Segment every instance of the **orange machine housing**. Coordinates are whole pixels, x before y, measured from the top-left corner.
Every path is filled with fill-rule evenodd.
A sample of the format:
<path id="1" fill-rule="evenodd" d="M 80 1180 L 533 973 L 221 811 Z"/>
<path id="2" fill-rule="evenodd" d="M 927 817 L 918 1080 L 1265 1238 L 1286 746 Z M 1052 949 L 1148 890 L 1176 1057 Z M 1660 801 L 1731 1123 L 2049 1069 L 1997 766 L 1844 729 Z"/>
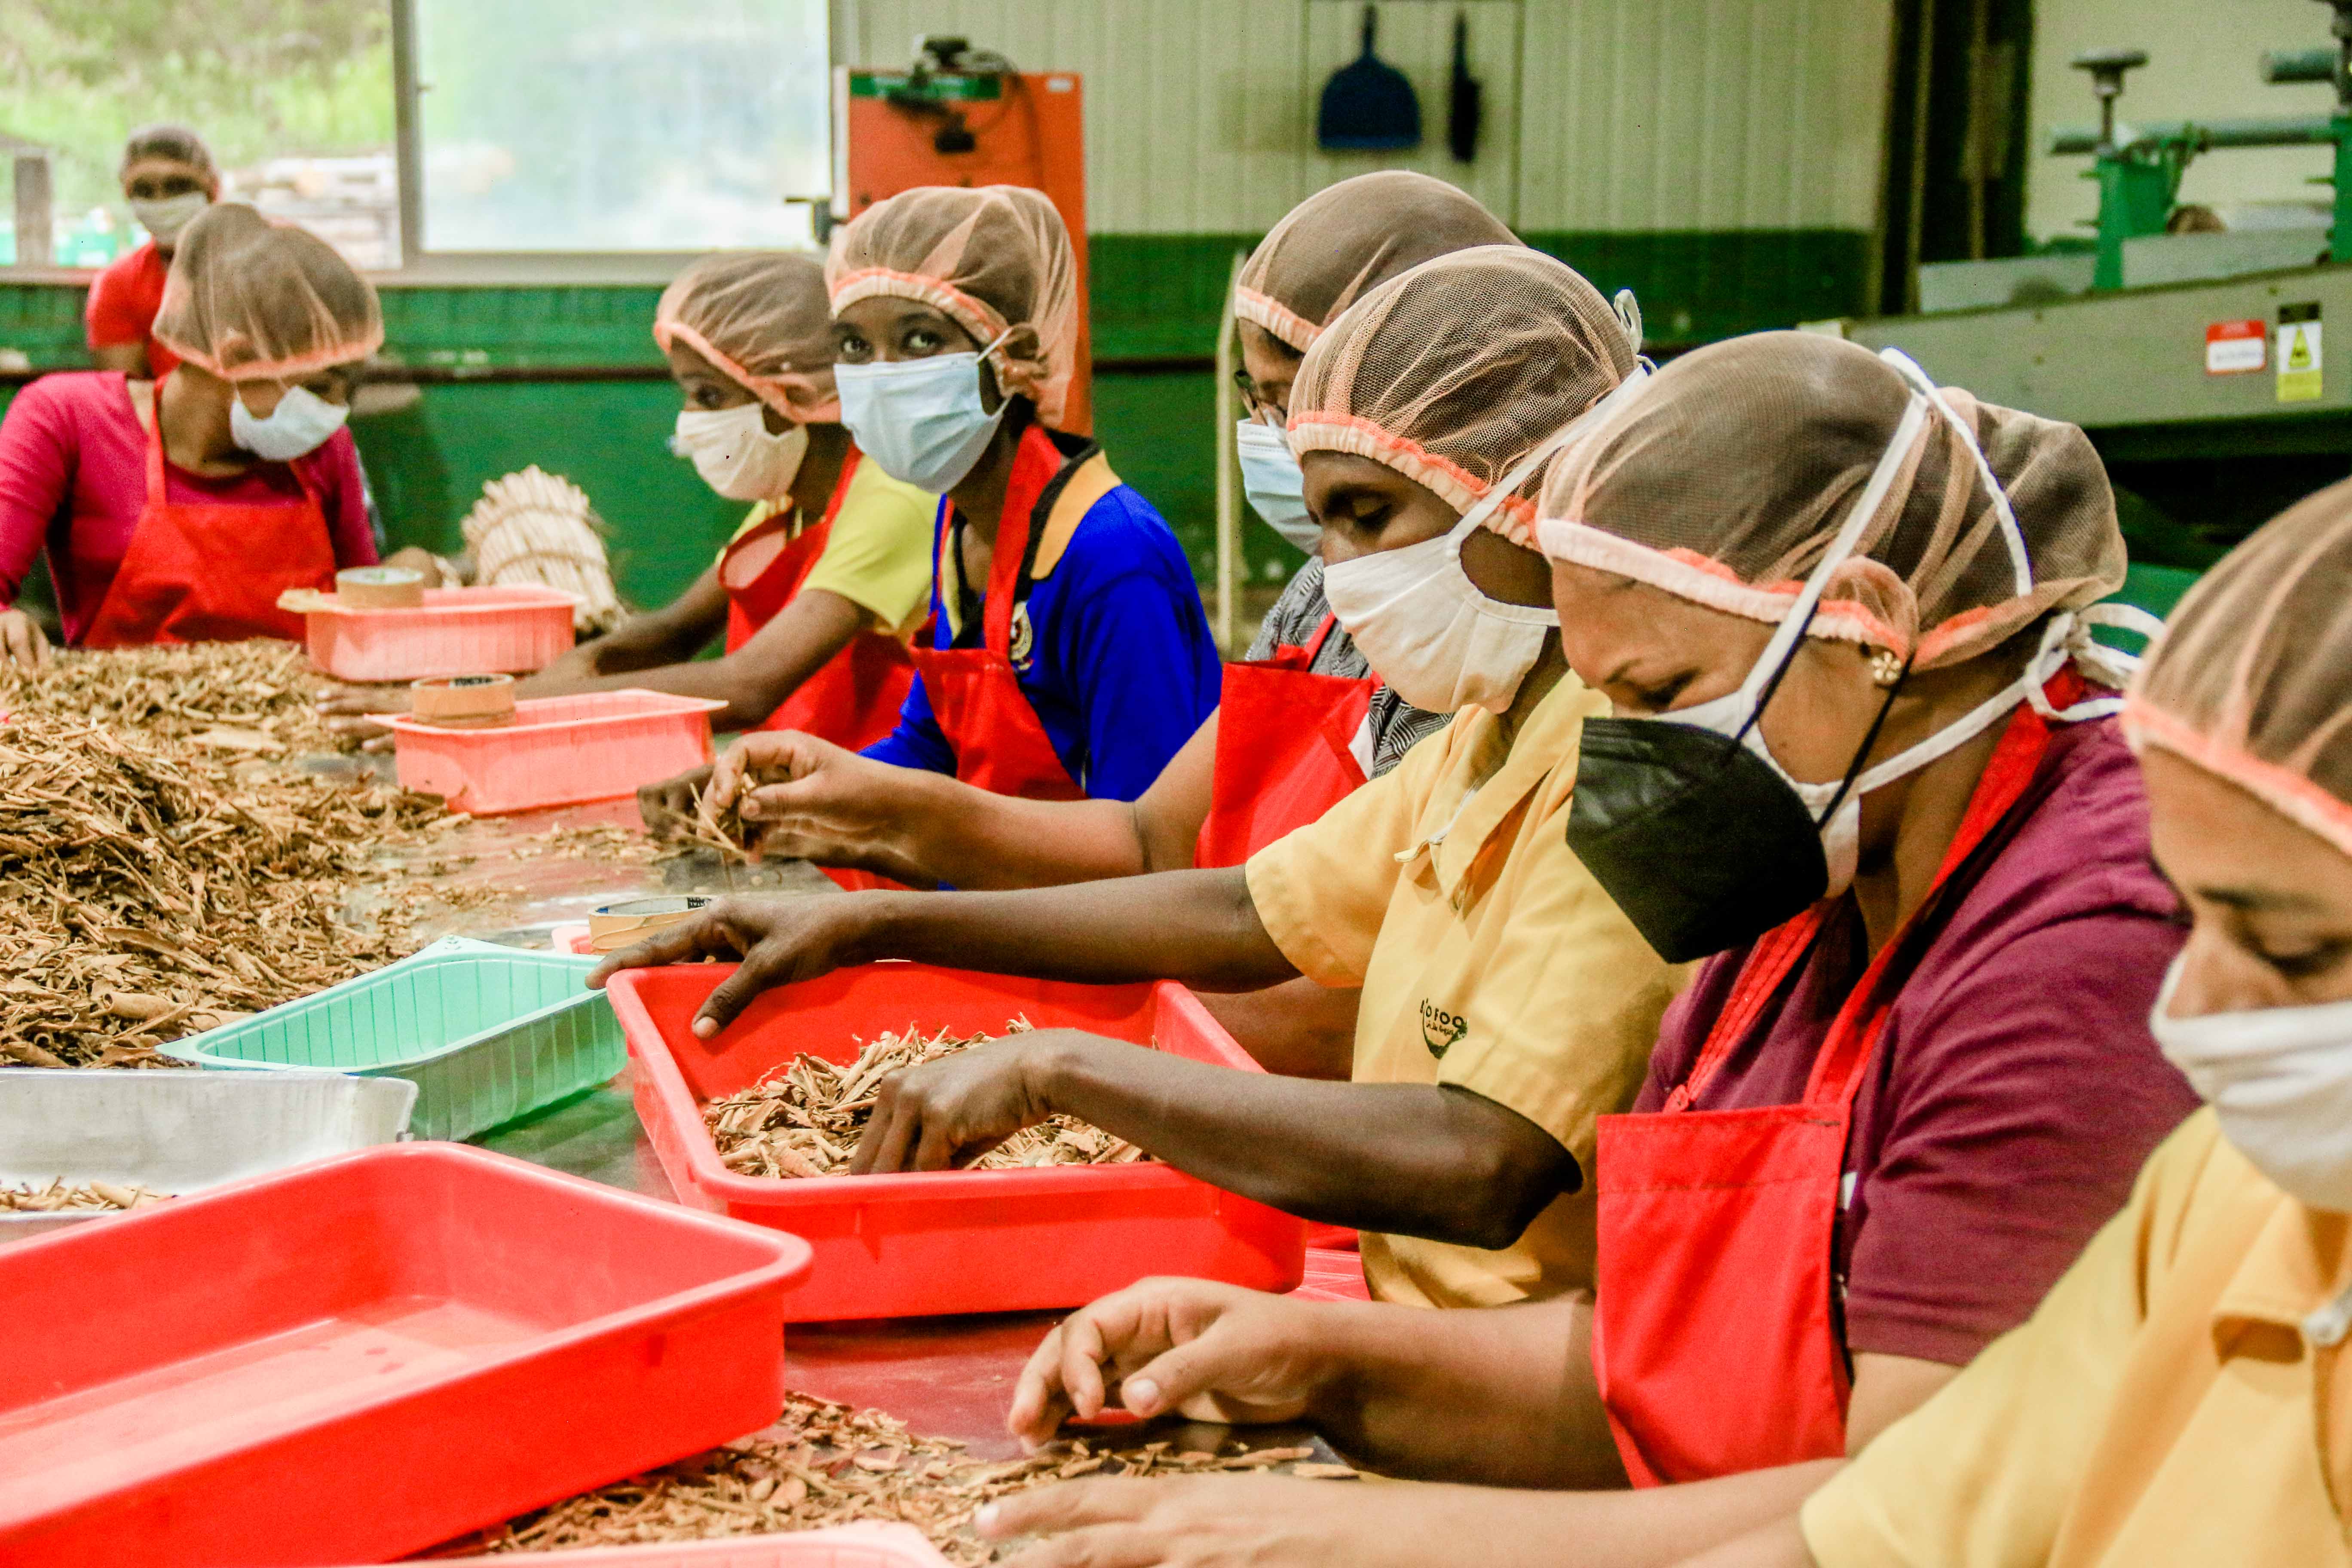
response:
<path id="1" fill-rule="evenodd" d="M 1091 434 L 1091 368 L 1081 80 L 1076 73 L 929 73 L 919 80 L 909 70 L 836 66 L 834 83 L 835 216 L 845 220 L 898 192 L 919 186 L 1013 184 L 1042 190 L 1052 200 L 1070 234 L 1076 261 L 1079 332 L 1076 366 L 1064 426 L 1072 433 Z"/>

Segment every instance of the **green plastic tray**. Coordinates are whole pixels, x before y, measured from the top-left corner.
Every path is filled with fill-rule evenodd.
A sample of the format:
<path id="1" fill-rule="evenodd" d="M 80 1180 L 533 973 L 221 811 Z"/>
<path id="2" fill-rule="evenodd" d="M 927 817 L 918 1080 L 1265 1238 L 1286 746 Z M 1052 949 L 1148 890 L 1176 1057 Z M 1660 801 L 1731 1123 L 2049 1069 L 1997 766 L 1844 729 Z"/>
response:
<path id="1" fill-rule="evenodd" d="M 320 1069 L 405 1079 L 419 1087 L 411 1131 L 420 1139 L 463 1140 L 614 1077 L 626 1062 L 625 1040 L 604 994 L 584 989 L 582 979 L 596 960 L 522 950 L 456 938 L 444 940 L 399 963 L 241 1021 L 167 1045 L 166 1053 L 209 1069 Z"/>

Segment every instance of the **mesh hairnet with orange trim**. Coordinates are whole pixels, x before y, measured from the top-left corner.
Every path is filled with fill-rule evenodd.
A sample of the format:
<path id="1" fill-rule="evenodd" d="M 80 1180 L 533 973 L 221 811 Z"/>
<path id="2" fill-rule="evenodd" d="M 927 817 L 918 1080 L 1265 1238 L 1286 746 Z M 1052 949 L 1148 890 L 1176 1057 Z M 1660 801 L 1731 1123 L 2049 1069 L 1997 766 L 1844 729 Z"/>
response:
<path id="1" fill-rule="evenodd" d="M 830 307 L 823 264 L 813 256 L 783 250 L 716 253 L 694 262 L 666 289 L 656 306 L 653 336 L 666 351 L 675 341 L 684 343 L 766 405 L 795 423 L 836 423 L 840 416 L 834 375 Z"/>
<path id="2" fill-rule="evenodd" d="M 228 380 L 299 380 L 326 367 L 362 361 L 383 345 L 383 328 L 376 290 L 321 238 L 296 226 L 273 223 L 247 205 L 222 202 L 205 208 L 180 235 L 152 333 L 183 360 Z"/>
<path id="3" fill-rule="evenodd" d="M 2125 726 L 2135 745 L 2169 750 L 2245 789 L 2346 853 L 2352 856 L 2352 480 L 2318 491 L 2264 525 L 2210 572 L 2181 602 L 2140 672 L 2126 708 Z"/>
<path id="4" fill-rule="evenodd" d="M 1582 276 L 1555 258 L 1514 243 L 1476 247 L 1426 262 L 1369 290 L 1324 331 L 1304 356 L 1291 392 L 1287 429 L 1294 454 L 1339 450 L 1381 462 L 1431 490 L 1459 512 L 1466 512 L 1511 466 L 1617 387 L 1636 364 L 1633 351 L 1612 307 Z M 1487 525 L 1515 542 L 1532 547 L 1537 473 L 1487 519 Z"/>
<path id="5" fill-rule="evenodd" d="M 1059 427 L 1073 377 L 1079 329 L 1075 255 L 1062 218 L 1044 193 L 1024 187 L 1000 185 L 977 188 L 927 186 L 905 191 L 866 209 L 835 235 L 824 270 L 835 315 L 866 297 L 895 296 L 917 300 L 942 311 L 984 349 L 1013 326 L 1028 325 L 1036 334 L 1034 348 L 1016 355 L 1019 342 L 997 348 L 992 358 L 1001 389 L 1032 398 L 1043 424 Z"/>
<path id="6" fill-rule="evenodd" d="M 1519 244 L 1510 229 L 1465 192 L 1432 176 L 1409 171 L 1379 171 L 1343 180 L 1307 197 L 1281 219 L 1249 256 L 1236 281 L 1235 313 L 1303 354 L 1333 321 L 1371 288 L 1433 258 L 1475 247 Z"/>
<path id="7" fill-rule="evenodd" d="M 1856 500 L 1900 424 L 1913 390 L 1899 371 L 1862 347 L 1824 336 L 1781 331 L 1738 338 L 1677 358 L 1622 409 L 1555 460 L 1543 489 L 1538 539 L 1547 555 L 1630 577 L 1685 599 L 1758 620 L 1779 622 Z M 1991 500 L 1958 433 L 1940 416 L 1929 418 L 1851 560 L 1834 571 L 1808 635 L 1890 647 L 1928 669 L 1981 655 L 2051 611 L 2083 607 L 2120 586 L 2126 560 L 2112 493 L 2096 454 L 2080 428 L 1981 402 L 1954 387 L 1941 395 L 1974 432 L 2021 524 L 2034 586 L 2019 595 L 2013 558 Z"/>
<path id="8" fill-rule="evenodd" d="M 154 123 L 137 128 L 127 137 L 120 164 L 120 172 L 128 172 L 133 165 L 145 161 L 163 161 L 178 163 L 216 182 L 217 169 L 208 147 L 193 129 L 171 123 Z"/>

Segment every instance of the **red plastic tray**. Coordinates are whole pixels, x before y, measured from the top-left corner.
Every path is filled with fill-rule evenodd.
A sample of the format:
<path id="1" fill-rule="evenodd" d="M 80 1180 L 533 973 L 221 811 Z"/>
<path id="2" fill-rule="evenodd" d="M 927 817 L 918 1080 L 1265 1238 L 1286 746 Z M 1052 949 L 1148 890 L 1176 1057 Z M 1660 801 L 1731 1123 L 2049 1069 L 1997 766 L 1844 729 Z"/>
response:
<path id="1" fill-rule="evenodd" d="M 310 661 L 322 671 L 345 680 L 376 683 L 470 674 L 525 673 L 538 670 L 574 646 L 573 616 L 577 603 L 570 594 L 541 585 L 427 589 L 424 607 L 401 609 L 321 608 L 305 613 L 306 646 Z"/>
<path id="2" fill-rule="evenodd" d="M 785 1299 L 787 1319 L 798 1321 L 1075 1307 L 1151 1274 L 1193 1275 L 1278 1292 L 1299 1283 L 1304 1261 L 1304 1222 L 1158 1163 L 789 1179 L 741 1175 L 722 1166 L 700 1113 L 704 1103 L 747 1087 L 803 1051 L 840 1062 L 855 1058 L 855 1039 L 908 1026 L 997 1034 L 1017 1015 L 1037 1026 L 1076 1026 L 1241 1070 L 1261 1070 L 1184 988 L 1171 984 L 1101 986 L 1052 983 L 888 961 L 765 992 L 732 1026 L 705 1042 L 689 1030 L 692 1014 L 733 965 L 695 964 L 620 972 L 609 984 L 613 1004 L 639 1067 L 635 1092 L 639 1116 L 680 1201 L 805 1237 L 816 1251 L 816 1268 Z"/>
<path id="3" fill-rule="evenodd" d="M 479 731 L 444 728 L 404 715 L 386 716 L 394 735 L 396 775 L 403 788 L 444 796 L 450 810 L 487 816 L 630 795 L 642 784 L 669 778 L 714 760 L 709 715 L 726 706 L 723 701 L 626 689 L 518 701 L 515 723 Z"/>
<path id="4" fill-rule="evenodd" d="M 783 1396 L 781 1296 L 811 1258 L 796 1237 L 728 1225 L 465 1146 L 418 1142 L 342 1155 L 16 1246 L 0 1254 L 0 1296 L 22 1324 L 45 1325 L 0 1359 L 0 1561 L 16 1568 L 160 1563 L 187 1568 L 385 1561 L 743 1435 L 772 1420 Z"/>

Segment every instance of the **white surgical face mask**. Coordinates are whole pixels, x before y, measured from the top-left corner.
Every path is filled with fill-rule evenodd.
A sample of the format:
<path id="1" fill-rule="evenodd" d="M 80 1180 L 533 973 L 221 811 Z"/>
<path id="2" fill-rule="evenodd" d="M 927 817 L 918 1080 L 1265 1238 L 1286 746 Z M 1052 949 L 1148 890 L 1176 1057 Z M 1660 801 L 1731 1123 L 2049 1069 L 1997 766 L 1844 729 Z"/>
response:
<path id="1" fill-rule="evenodd" d="M 1649 373 L 1639 368 L 1606 397 L 1540 443 L 1501 477 L 1447 533 L 1410 546 L 1377 552 L 1326 566 L 1324 588 L 1331 611 L 1379 677 L 1412 706 L 1443 714 L 1474 703 L 1497 714 L 1507 709 L 1559 621 L 1555 608 L 1508 605 L 1486 595 L 1469 578 L 1459 561 L 1463 542 L 1551 456 L 1634 395 Z"/>
<path id="2" fill-rule="evenodd" d="M 766 429 L 763 404 L 754 402 L 722 410 L 681 410 L 669 445 L 675 454 L 691 458 L 700 477 L 719 496 L 744 501 L 780 500 L 784 498 L 804 458 L 809 439 L 806 427 L 794 422 L 781 435 Z"/>
<path id="3" fill-rule="evenodd" d="M 1303 499 L 1303 474 L 1281 428 L 1245 418 L 1236 425 L 1236 444 L 1245 495 L 1254 510 L 1291 545 L 1311 554 L 1318 546 L 1321 529 L 1309 513 Z"/>
<path id="4" fill-rule="evenodd" d="M 174 242 L 183 229 L 210 204 L 211 197 L 202 190 L 163 198 L 130 198 L 129 205 L 135 219 L 159 245 L 169 247 Z"/>
<path id="5" fill-rule="evenodd" d="M 895 479 L 934 494 L 945 493 L 969 473 L 1003 417 L 1010 398 L 1002 399 L 992 413 L 982 405 L 980 363 L 1010 335 L 1009 330 L 981 352 L 940 354 L 916 360 L 835 365 L 842 418 L 862 452 Z"/>
<path id="6" fill-rule="evenodd" d="M 1738 740 L 1780 775 L 1813 816 L 1821 835 L 1830 876 L 1826 896 L 1836 897 L 1849 888 L 1857 868 L 1861 804 L 1864 795 L 1936 762 L 2030 700 L 2049 717 L 2074 720 L 2101 716 L 2120 707 L 2119 700 L 2095 699 L 2060 711 L 2048 709 L 2042 689 L 2068 658 L 2101 660 L 2103 666 L 2125 671 L 2132 662 L 2090 645 L 2087 627 L 2095 624 L 2124 625 L 2141 631 L 2156 629 L 2153 621 L 2115 605 L 2052 617 L 2036 655 L 2018 680 L 1945 729 L 1849 779 L 1812 783 L 1796 780 L 1769 751 L 1758 719 L 1779 675 L 1793 658 L 1832 574 L 1852 555 L 1931 418 L 1940 415 L 1958 432 L 1991 498 L 2011 550 L 2017 591 L 2021 596 L 2032 588 L 2030 558 L 2007 498 L 1977 446 L 1973 431 L 1950 409 L 1916 364 L 1891 349 L 1881 355 L 1914 385 L 1913 396 L 1874 472 L 1832 543 L 1739 689 L 1717 698 L 1659 716 L 1662 721 L 1689 725 Z"/>
<path id="7" fill-rule="evenodd" d="M 350 410 L 345 405 L 331 404 L 300 385 L 289 388 L 268 417 L 255 416 L 233 391 L 230 402 L 231 433 L 235 445 L 263 458 L 277 461 L 290 461 L 318 448 L 344 426 Z"/>
<path id="8" fill-rule="evenodd" d="M 2201 1099 L 2214 1107 L 2221 1131 L 2234 1147 L 2281 1189 L 2315 1209 L 2352 1213 L 2352 1001 L 2175 1018 L 2168 1013 L 2184 961 L 2176 957 L 2150 1016 L 2149 1027 L 2164 1055 L 2184 1074 Z"/>

